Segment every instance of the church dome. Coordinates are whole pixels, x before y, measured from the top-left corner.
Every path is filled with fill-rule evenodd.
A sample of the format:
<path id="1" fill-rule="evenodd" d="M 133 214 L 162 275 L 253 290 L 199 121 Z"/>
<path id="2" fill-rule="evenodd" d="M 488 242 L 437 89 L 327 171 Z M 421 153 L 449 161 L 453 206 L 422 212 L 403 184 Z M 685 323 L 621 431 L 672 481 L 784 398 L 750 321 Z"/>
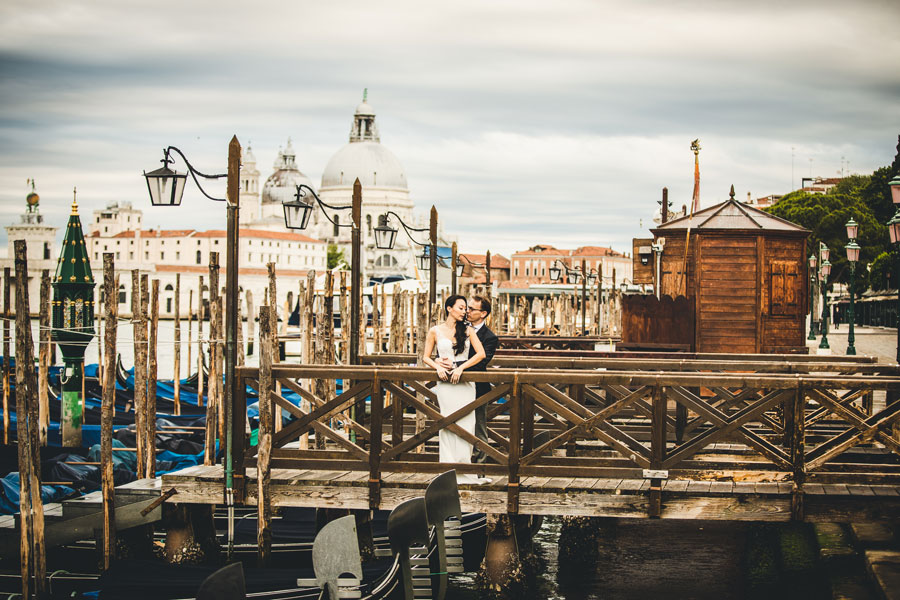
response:
<path id="1" fill-rule="evenodd" d="M 356 108 L 349 138 L 349 143 L 339 150 L 328 162 L 323 172 L 321 187 L 351 186 L 358 177 L 363 186 L 408 189 L 405 173 L 402 165 L 393 153 L 381 144 L 375 120 L 375 111 L 367 101 L 367 92 L 364 92 L 363 100 Z"/>
<path id="2" fill-rule="evenodd" d="M 262 195 L 262 204 L 280 204 L 284 201 L 294 199 L 297 185 L 304 184 L 315 190 L 312 180 L 298 169 L 295 162 L 296 156 L 289 138 L 286 148 L 279 151 L 274 166 L 274 172 L 269 176 L 264 185 Z"/>
<path id="3" fill-rule="evenodd" d="M 323 171 L 321 188 L 336 186 L 350 186 L 358 177 L 363 186 L 390 187 L 408 189 L 405 173 L 402 165 L 393 153 L 378 142 L 368 141 L 364 142 L 352 142 L 346 145 L 331 158 Z"/>

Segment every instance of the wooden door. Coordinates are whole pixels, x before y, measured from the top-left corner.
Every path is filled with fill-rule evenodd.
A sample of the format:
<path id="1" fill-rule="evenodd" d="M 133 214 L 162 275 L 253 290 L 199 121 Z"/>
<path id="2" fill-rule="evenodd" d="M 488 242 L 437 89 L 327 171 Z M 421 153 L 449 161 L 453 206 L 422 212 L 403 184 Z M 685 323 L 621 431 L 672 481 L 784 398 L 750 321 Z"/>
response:
<path id="1" fill-rule="evenodd" d="M 755 237 L 730 237 L 699 236 L 698 316 L 697 323 L 698 352 L 754 353 L 759 351 L 757 340 L 758 280 L 757 242 Z"/>

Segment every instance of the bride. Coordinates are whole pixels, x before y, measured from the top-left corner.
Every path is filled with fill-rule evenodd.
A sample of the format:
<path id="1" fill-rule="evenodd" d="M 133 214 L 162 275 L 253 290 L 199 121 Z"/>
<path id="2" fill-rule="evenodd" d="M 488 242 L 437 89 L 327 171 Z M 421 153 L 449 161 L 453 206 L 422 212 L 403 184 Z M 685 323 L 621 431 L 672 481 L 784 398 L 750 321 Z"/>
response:
<path id="1" fill-rule="evenodd" d="M 445 302 L 445 321 L 430 329 L 426 338 L 422 362 L 436 370 L 439 379 L 434 388 L 442 415 L 447 416 L 476 400 L 475 382 L 459 382 L 464 370 L 479 363 L 486 355 L 475 331 L 465 320 L 467 305 L 466 299 L 459 295 L 452 295 Z M 439 433 L 439 457 L 441 463 L 471 463 L 472 444 L 449 430 L 442 429 Z M 455 423 L 474 436 L 475 422 L 475 411 L 471 411 Z M 457 474 L 458 483 L 488 483 L 491 479 L 478 477 L 472 474 Z M 469 357 L 470 345 L 476 352 Z M 436 348 L 437 359 L 432 358 Z"/>

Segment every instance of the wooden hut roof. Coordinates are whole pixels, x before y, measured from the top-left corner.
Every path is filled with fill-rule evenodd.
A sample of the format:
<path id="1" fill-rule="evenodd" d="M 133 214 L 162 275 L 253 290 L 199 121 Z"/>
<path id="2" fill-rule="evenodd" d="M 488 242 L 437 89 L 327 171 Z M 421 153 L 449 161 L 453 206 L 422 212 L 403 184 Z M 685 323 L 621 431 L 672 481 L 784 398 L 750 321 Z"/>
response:
<path id="1" fill-rule="evenodd" d="M 692 216 L 685 216 L 663 224 L 652 230 L 656 232 L 674 231 L 690 229 L 695 230 L 713 230 L 752 231 L 767 230 L 784 232 L 809 233 L 808 230 L 793 223 L 737 201 L 733 197 L 723 203 L 698 211 Z"/>

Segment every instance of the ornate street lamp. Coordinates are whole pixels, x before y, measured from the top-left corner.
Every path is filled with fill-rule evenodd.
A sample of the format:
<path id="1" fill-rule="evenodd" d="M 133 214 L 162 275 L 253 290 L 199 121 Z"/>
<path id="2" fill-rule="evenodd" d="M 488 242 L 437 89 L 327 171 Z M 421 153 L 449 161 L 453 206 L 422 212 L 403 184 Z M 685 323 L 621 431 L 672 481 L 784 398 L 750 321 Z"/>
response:
<path id="1" fill-rule="evenodd" d="M 283 201 L 283 206 L 285 225 L 287 229 L 302 230 L 307 228 L 314 205 L 305 198 L 306 193 L 304 189 L 309 187 L 301 184 L 297 186 L 294 200 Z"/>
<path id="2" fill-rule="evenodd" d="M 822 261 L 820 269 L 821 277 L 821 285 L 823 301 L 823 306 L 821 324 L 822 337 L 819 347 L 821 349 L 830 349 L 827 338 L 828 328 L 828 300 L 827 296 L 828 290 L 828 285 L 827 281 L 830 274 L 831 264 L 828 259 L 829 255 L 829 250 L 824 243 L 820 243 L 820 254 Z"/>
<path id="3" fill-rule="evenodd" d="M 430 217 L 430 223 L 428 228 L 414 228 L 407 225 L 397 213 L 389 211 L 379 216 L 379 227 L 382 227 L 381 233 L 382 245 L 378 245 L 377 236 L 380 234 L 376 230 L 376 245 L 382 249 L 392 249 L 396 238 L 397 229 L 388 226 L 388 220 L 391 215 L 397 219 L 411 241 L 424 249 L 422 254 L 415 257 L 418 270 L 430 272 L 429 302 L 432 306 L 436 300 L 436 267 L 440 264 L 447 267 L 451 267 L 442 260 L 438 261 L 437 252 L 437 209 L 432 205 Z M 414 238 L 411 232 L 423 233 L 429 231 L 429 243 L 421 243 Z"/>
<path id="4" fill-rule="evenodd" d="M 574 269 L 568 269 L 566 274 L 567 278 L 567 282 L 570 284 L 576 284 L 578 281 L 580 275 L 578 271 Z"/>
<path id="5" fill-rule="evenodd" d="M 892 199 L 895 206 L 898 206 L 898 210 L 888 223 L 891 243 L 895 246 L 895 279 L 898 283 L 898 304 L 897 315 L 895 322 L 897 329 L 898 342 L 897 343 L 897 362 L 900 363 L 900 246 L 900 209 L 900 172 L 889 183 L 891 189 Z"/>
<path id="6" fill-rule="evenodd" d="M 859 257 L 860 247 L 856 242 L 853 236 L 845 247 L 848 261 L 850 265 L 850 301 L 848 315 L 849 326 L 847 355 L 856 355 L 854 325 L 855 318 L 854 307 L 855 285 L 855 270 Z M 851 234 L 851 229 L 855 237 L 857 225 L 852 219 L 847 224 L 848 238 Z"/>
<path id="7" fill-rule="evenodd" d="M 557 266 L 557 261 L 548 269 L 549 276 L 551 280 L 556 281 L 560 280 L 561 274 L 561 270 L 559 266 Z"/>
<path id="8" fill-rule="evenodd" d="M 227 207 L 225 345 L 225 401 L 224 405 L 225 435 L 225 496 L 229 521 L 228 556 L 231 557 L 233 550 L 233 526 L 235 495 L 234 476 L 234 455 L 243 456 L 244 419 L 232 418 L 236 414 L 241 414 L 247 406 L 240 404 L 243 395 L 235 393 L 235 369 L 237 361 L 237 323 L 239 239 L 239 178 L 242 147 L 234 135 L 229 144 L 227 170 L 225 174 L 207 175 L 194 168 L 180 150 L 170 145 L 164 150 L 163 167 L 149 173 L 144 172 L 152 204 L 156 206 L 176 206 L 180 204 L 186 176 L 168 168 L 170 151 L 177 153 L 187 165 L 189 173 L 203 195 L 212 200 L 225 202 Z M 216 198 L 208 194 L 201 186 L 198 175 L 205 179 L 227 178 L 226 198 Z"/>
<path id="9" fill-rule="evenodd" d="M 808 257 L 810 288 L 809 300 L 810 328 L 807 340 L 815 340 L 815 330 L 814 325 L 815 309 L 814 305 L 815 293 L 815 288 L 817 281 L 817 259 L 814 253 Z"/>

